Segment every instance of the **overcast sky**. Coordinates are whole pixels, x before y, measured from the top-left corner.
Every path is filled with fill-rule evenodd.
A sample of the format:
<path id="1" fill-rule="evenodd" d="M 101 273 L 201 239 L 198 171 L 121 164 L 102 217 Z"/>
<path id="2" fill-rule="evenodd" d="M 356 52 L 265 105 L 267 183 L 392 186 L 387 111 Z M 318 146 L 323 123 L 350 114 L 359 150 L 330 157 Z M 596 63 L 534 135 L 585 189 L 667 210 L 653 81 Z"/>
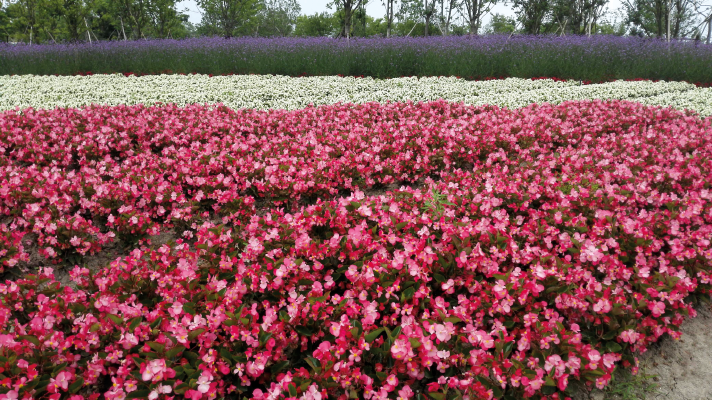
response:
<path id="1" fill-rule="evenodd" d="M 326 6 L 331 0 L 297 0 L 301 6 L 301 14 L 309 15 L 326 11 L 334 12 L 330 10 Z M 178 8 L 182 10 L 187 7 L 191 22 L 196 24 L 200 22 L 201 16 L 194 0 L 186 0 L 179 2 Z M 385 8 L 380 0 L 369 0 L 366 7 L 368 15 L 377 18 L 382 18 L 385 14 Z M 621 4 L 621 0 L 610 0 L 608 6 L 609 13 L 606 18 L 612 22 L 615 16 L 615 13 Z M 495 6 L 492 12 L 511 16 L 514 15 L 511 5 L 507 5 L 500 3 Z M 482 26 L 486 25 L 492 15 L 488 15 L 484 18 Z M 707 0 L 703 3 L 712 4 L 712 0 Z"/>

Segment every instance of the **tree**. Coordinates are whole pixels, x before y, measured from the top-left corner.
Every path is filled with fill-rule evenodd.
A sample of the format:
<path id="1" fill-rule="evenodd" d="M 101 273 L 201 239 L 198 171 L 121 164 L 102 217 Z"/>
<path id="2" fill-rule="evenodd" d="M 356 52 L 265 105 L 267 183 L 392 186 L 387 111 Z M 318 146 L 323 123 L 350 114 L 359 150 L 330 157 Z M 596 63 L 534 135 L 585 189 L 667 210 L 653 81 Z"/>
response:
<path id="1" fill-rule="evenodd" d="M 552 22 L 557 25 L 555 33 L 561 32 L 562 35 L 568 32 L 575 34 L 586 34 L 590 35 L 592 31 L 595 31 L 598 21 L 602 16 L 608 0 L 552 0 L 550 13 Z"/>
<path id="2" fill-rule="evenodd" d="M 152 24 L 152 36 L 161 38 L 165 38 L 169 36 L 172 29 L 175 30 L 181 23 L 178 10 L 176 9 L 177 1 L 175 0 L 149 0 L 146 11 Z"/>
<path id="3" fill-rule="evenodd" d="M 355 10 L 364 7 L 368 0 L 333 0 L 326 6 L 330 8 L 336 7 L 336 13 L 341 16 L 340 20 L 342 28 L 338 36 L 342 36 L 347 38 L 347 40 L 351 37 L 352 25 Z M 343 13 L 339 13 L 340 10 Z"/>
<path id="4" fill-rule="evenodd" d="M 383 0 L 383 4 L 386 8 L 385 23 L 386 21 L 386 37 L 390 37 L 393 24 L 394 20 L 394 7 L 397 0 Z"/>
<path id="5" fill-rule="evenodd" d="M 60 16 L 64 26 L 62 37 L 67 40 L 72 41 L 79 41 L 86 32 L 88 26 L 87 19 L 91 17 L 93 6 L 94 6 L 92 1 L 77 0 L 63 0 L 61 4 L 59 4 L 60 10 Z"/>
<path id="6" fill-rule="evenodd" d="M 42 18 L 42 11 L 47 9 L 48 3 L 44 0 L 17 0 L 8 4 L 8 13 L 12 21 L 13 30 L 20 36 L 29 40 L 30 44 L 34 42 L 39 42 L 37 35 L 39 26 Z"/>
<path id="7" fill-rule="evenodd" d="M 503 34 L 515 32 L 516 22 L 513 18 L 500 14 L 494 14 L 488 25 L 487 25 L 484 32 L 491 34 Z"/>
<path id="8" fill-rule="evenodd" d="M 529 34 L 539 34 L 541 31 L 544 19 L 550 11 L 550 0 L 513 0 L 515 12 L 519 21 L 523 24 L 522 32 Z"/>
<path id="9" fill-rule="evenodd" d="M 418 21 L 424 21 L 423 30 L 423 36 L 430 36 L 430 28 L 433 27 L 432 21 L 436 14 L 436 0 L 402 0 L 399 16 L 403 21 L 410 21 L 414 24 L 412 29 L 418 29 Z"/>
<path id="10" fill-rule="evenodd" d="M 469 29 L 469 33 L 472 35 L 478 35 L 481 23 L 482 16 L 490 12 L 493 6 L 497 4 L 499 0 L 464 0 L 464 16 L 468 23 Z"/>
<path id="11" fill-rule="evenodd" d="M 652 36 L 672 38 L 684 37 L 691 34 L 695 29 L 696 18 L 694 10 L 698 4 L 698 0 L 625 0 L 623 4 L 626 15 L 626 21 L 631 27 L 631 34 L 642 36 Z"/>
<path id="12" fill-rule="evenodd" d="M 227 38 L 243 34 L 248 34 L 253 33 L 258 21 L 258 13 L 260 10 L 260 3 L 256 0 L 197 0 L 197 4 L 202 10 L 202 19 L 203 31 L 209 33 L 218 33 Z"/>
<path id="13" fill-rule="evenodd" d="M 257 33 L 261 36 L 286 36 L 290 35 L 296 23 L 297 18 L 301 12 L 301 8 L 299 4 L 296 0 L 263 0 L 258 14 Z"/>
<path id="14" fill-rule="evenodd" d="M 437 16 L 436 21 L 438 27 L 442 35 L 445 36 L 449 35 L 454 11 L 457 10 L 460 5 L 460 0 L 439 0 L 440 12 Z"/>
<path id="15" fill-rule="evenodd" d="M 331 36 L 335 34 L 338 25 L 333 16 L 327 12 L 319 13 L 309 16 L 305 15 L 301 15 L 296 18 L 296 23 L 294 31 L 294 36 L 307 37 L 314 37 Z"/>

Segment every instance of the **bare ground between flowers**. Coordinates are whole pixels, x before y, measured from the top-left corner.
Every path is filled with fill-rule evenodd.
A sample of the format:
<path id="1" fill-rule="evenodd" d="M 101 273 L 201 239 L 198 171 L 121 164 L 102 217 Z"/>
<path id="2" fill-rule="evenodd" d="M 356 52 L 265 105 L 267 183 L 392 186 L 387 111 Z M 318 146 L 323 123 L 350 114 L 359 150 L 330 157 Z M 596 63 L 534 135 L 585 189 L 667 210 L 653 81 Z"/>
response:
<path id="1" fill-rule="evenodd" d="M 683 335 L 679 340 L 674 340 L 667 336 L 649 347 L 647 352 L 639 356 L 640 362 L 640 374 L 634 377 L 626 371 L 618 371 L 610 386 L 603 391 L 595 389 L 591 392 L 581 389 L 574 396 L 574 400 L 712 400 L 712 308 L 709 304 L 696 307 L 698 314 L 696 318 L 688 318 L 681 328 Z M 18 278 L 24 273 L 35 273 L 40 267 L 53 266 L 56 279 L 64 285 L 74 286 L 69 276 L 70 265 L 52 265 L 39 254 L 35 234 L 29 234 L 22 239 L 26 249 L 30 256 L 30 261 L 20 263 L 15 267 L 0 274 L 0 280 Z M 82 265 L 95 271 L 119 258 L 128 256 L 130 251 L 119 243 L 115 242 L 104 247 L 102 252 L 84 257 Z M 412 184 L 393 184 L 383 187 L 364 190 L 366 196 L 379 196 L 395 190 L 402 186 L 421 189 L 427 186 L 422 179 Z M 157 247 L 169 242 L 173 242 L 181 236 L 172 229 L 157 235 L 149 237 L 152 247 Z M 257 214 L 262 215 L 271 208 L 270 202 L 261 200 L 257 204 Z M 299 201 L 298 206 L 306 205 L 311 202 Z"/>

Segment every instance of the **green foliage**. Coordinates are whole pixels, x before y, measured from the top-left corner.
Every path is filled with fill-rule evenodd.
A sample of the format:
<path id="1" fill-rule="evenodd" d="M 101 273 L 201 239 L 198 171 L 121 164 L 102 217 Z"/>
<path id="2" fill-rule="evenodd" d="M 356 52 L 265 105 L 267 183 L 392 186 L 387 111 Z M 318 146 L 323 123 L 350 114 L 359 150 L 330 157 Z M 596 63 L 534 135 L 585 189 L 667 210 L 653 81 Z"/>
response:
<path id="1" fill-rule="evenodd" d="M 515 31 L 516 22 L 513 18 L 500 14 L 494 14 L 491 19 L 489 23 L 485 28 L 485 33 L 492 34 L 502 34 L 511 33 Z"/>
<path id="2" fill-rule="evenodd" d="M 198 32 L 208 35 L 219 35 L 227 38 L 237 36 L 255 34 L 259 23 L 258 15 L 264 5 L 257 0 L 197 0 L 197 4 L 203 11 L 203 17 Z"/>
<path id="3" fill-rule="evenodd" d="M 276 36 L 288 36 L 293 33 L 294 26 L 301 11 L 299 3 L 295 0 L 263 0 L 263 5 L 257 16 L 257 23 L 256 34 L 260 36 L 265 36 L 269 37 Z"/>
<path id="4" fill-rule="evenodd" d="M 632 375 L 629 370 L 618 369 L 614 375 L 610 385 L 606 389 L 606 399 L 625 400 L 638 400 L 645 399 L 658 392 L 658 385 L 651 381 L 657 376 L 647 374 L 642 370 L 636 375 Z"/>
<path id="5" fill-rule="evenodd" d="M 327 12 L 322 12 L 307 16 L 308 15 L 301 15 L 296 18 L 296 25 L 294 31 L 294 36 L 303 37 L 311 37 L 334 36 L 338 28 L 338 23 L 334 16 Z"/>
<path id="6" fill-rule="evenodd" d="M 83 41 L 161 38 L 182 38 L 190 35 L 192 27 L 188 21 L 188 16 L 177 9 L 178 0 L 14 0 L 0 11 L 0 40 L 30 43 L 58 43 Z"/>

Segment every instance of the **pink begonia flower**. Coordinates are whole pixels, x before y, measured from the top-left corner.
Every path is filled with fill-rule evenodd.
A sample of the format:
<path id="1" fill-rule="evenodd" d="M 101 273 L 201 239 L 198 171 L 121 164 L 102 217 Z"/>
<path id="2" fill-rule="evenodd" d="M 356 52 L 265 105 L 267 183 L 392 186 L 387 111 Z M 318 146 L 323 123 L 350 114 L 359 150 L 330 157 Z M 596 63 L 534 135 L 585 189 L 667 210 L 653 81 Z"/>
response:
<path id="1" fill-rule="evenodd" d="M 614 353 L 605 353 L 603 357 L 603 363 L 605 367 L 609 369 L 613 368 L 615 362 L 620 360 L 621 356 Z"/>
<path id="2" fill-rule="evenodd" d="M 17 400 L 19 395 L 18 391 L 14 390 L 11 390 L 4 394 L 0 394 L 0 400 Z"/>
<path id="3" fill-rule="evenodd" d="M 630 330 L 623 331 L 620 335 L 620 337 L 623 342 L 630 343 L 632 344 L 636 342 L 639 334 L 632 329 L 628 329 Z"/>
<path id="4" fill-rule="evenodd" d="M 72 378 L 72 374 L 66 371 L 60 371 L 55 378 L 50 378 L 50 381 L 48 385 L 48 390 L 51 393 L 56 393 L 58 389 L 67 390 L 68 388 L 69 382 Z"/>
<path id="5" fill-rule="evenodd" d="M 399 380 L 398 379 L 395 374 L 392 374 L 387 377 L 386 382 L 390 385 L 394 386 L 398 385 Z"/>
<path id="6" fill-rule="evenodd" d="M 317 386 L 313 383 L 308 389 L 302 396 L 300 399 L 303 400 L 322 400 L 322 395 L 319 391 Z"/>
<path id="7" fill-rule="evenodd" d="M 564 374 L 560 376 L 559 376 L 557 380 L 557 387 L 562 391 L 566 390 L 566 389 L 568 385 L 568 374 Z"/>
<path id="8" fill-rule="evenodd" d="M 410 341 L 406 339 L 396 339 L 394 343 L 391 348 L 391 352 L 394 358 L 400 360 L 407 358 L 412 352 Z"/>
<path id="9" fill-rule="evenodd" d="M 185 398 L 193 400 L 200 400 L 202 397 L 203 395 L 204 394 L 196 390 L 189 389 L 184 394 Z M 259 391 L 260 395 L 260 397 L 255 396 L 255 398 L 263 398 L 261 395 L 261 391 L 258 390 L 260 389 L 255 389 L 255 392 Z"/>
<path id="10" fill-rule="evenodd" d="M 568 370 L 572 373 L 574 373 L 579 369 L 580 369 L 581 364 L 581 360 L 577 357 L 571 354 L 570 353 L 568 361 L 566 363 L 566 367 L 570 369 Z"/>
<path id="11" fill-rule="evenodd" d="M 431 325 L 430 331 L 435 334 L 438 339 L 442 342 L 446 342 L 450 340 L 451 336 L 454 332 L 454 326 L 451 322 L 447 322 L 444 324 L 439 324 Z"/>
<path id="12" fill-rule="evenodd" d="M 409 385 L 404 385 L 402 389 L 398 391 L 398 395 L 397 400 L 407 400 L 413 397 L 415 394 L 412 390 Z"/>
<path id="13" fill-rule="evenodd" d="M 580 254 L 581 256 L 581 260 L 585 262 L 585 261 L 589 261 L 595 264 L 603 258 L 604 254 L 589 240 L 587 240 Z"/>
<path id="14" fill-rule="evenodd" d="M 651 301 L 648 303 L 648 307 L 651 311 L 654 317 L 660 317 L 665 311 L 666 306 L 665 306 L 664 302 L 660 301 Z"/>
<path id="15" fill-rule="evenodd" d="M 210 386 L 211 381 L 212 383 L 213 377 L 211 374 L 207 374 L 204 372 L 202 373 L 197 381 L 198 385 L 198 391 L 202 393 L 206 393 L 210 390 Z"/>
<path id="16" fill-rule="evenodd" d="M 160 394 L 167 394 L 172 392 L 172 390 L 171 386 L 167 385 L 160 385 L 151 391 L 148 397 L 149 400 L 154 400 L 158 398 Z"/>
<path id="17" fill-rule="evenodd" d="M 606 299 L 599 299 L 595 305 L 593 307 L 594 312 L 598 313 L 603 314 L 610 312 L 611 308 L 611 302 Z"/>
<path id="18" fill-rule="evenodd" d="M 17 344 L 18 343 L 14 341 L 14 337 L 13 335 L 5 334 L 0 334 L 0 348 L 5 347 L 9 347 L 13 346 Z"/>
<path id="19" fill-rule="evenodd" d="M 557 377 L 564 373 L 566 366 L 565 362 L 562 359 L 558 354 L 553 354 L 547 358 L 545 364 L 544 369 L 548 372 L 555 368 L 556 371 L 555 376 Z"/>
<path id="20" fill-rule="evenodd" d="M 145 381 L 150 381 L 157 382 L 164 379 L 164 374 L 169 378 L 175 375 L 175 372 L 171 369 L 166 367 L 165 359 L 155 359 L 148 362 L 148 364 L 142 363 L 141 368 L 142 379 Z"/>

